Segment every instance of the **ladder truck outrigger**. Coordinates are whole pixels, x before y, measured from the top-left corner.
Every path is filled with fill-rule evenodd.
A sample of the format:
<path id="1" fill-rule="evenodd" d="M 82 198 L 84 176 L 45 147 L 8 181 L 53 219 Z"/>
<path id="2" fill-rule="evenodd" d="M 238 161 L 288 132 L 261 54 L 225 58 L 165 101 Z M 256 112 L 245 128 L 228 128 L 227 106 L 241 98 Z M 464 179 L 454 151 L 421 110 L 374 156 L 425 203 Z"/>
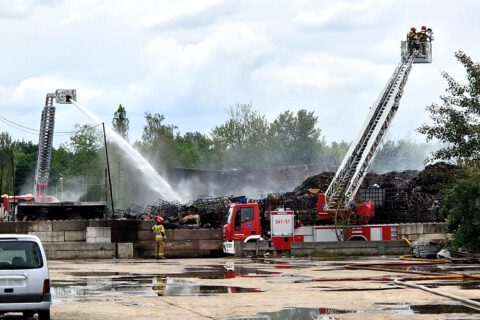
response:
<path id="1" fill-rule="evenodd" d="M 398 239 L 398 226 L 394 224 L 388 225 L 378 225 L 368 224 L 369 220 L 373 217 L 375 204 L 368 200 L 362 203 L 357 203 L 356 195 L 384 137 L 399 107 L 401 97 L 413 64 L 418 63 L 432 63 L 431 33 L 428 40 L 420 43 L 411 44 L 406 41 L 401 41 L 401 60 L 377 100 L 371 108 L 367 117 L 357 137 L 352 143 L 328 188 L 325 193 L 318 194 L 316 206 L 317 218 L 322 224 L 314 226 L 302 226 L 295 228 L 294 223 L 294 211 L 286 208 L 278 209 L 268 212 L 257 202 L 250 203 L 246 201 L 231 204 L 227 223 L 224 227 L 224 252 L 235 254 L 235 241 L 247 242 L 253 240 L 262 240 L 268 237 L 276 250 L 290 250 L 293 242 L 312 242 L 348 240 L 391 240 Z M 346 228 L 338 227 L 338 223 L 356 223 Z M 335 221 L 335 225 L 330 224 Z"/>

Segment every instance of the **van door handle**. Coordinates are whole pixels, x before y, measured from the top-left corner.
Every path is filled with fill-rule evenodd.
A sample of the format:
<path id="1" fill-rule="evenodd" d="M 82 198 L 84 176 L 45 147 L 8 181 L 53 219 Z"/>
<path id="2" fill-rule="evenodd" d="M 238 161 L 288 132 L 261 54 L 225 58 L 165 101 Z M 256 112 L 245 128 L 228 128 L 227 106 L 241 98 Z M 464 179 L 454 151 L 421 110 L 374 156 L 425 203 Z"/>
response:
<path id="1" fill-rule="evenodd" d="M 4 293 L 13 293 L 14 291 L 14 289 L 12 288 L 6 288 L 5 290 L 4 288 Z"/>

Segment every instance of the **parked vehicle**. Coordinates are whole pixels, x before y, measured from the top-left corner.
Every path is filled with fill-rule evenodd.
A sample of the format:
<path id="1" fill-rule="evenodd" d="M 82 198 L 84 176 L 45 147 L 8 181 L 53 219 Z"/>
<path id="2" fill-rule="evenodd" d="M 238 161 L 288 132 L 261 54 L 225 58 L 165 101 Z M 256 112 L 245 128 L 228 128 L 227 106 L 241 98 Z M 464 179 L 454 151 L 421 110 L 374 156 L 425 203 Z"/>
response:
<path id="1" fill-rule="evenodd" d="M 0 236 L 0 314 L 12 312 L 22 312 L 25 318 L 32 317 L 36 312 L 40 320 L 50 320 L 51 295 L 50 290 L 50 282 L 46 256 L 42 244 L 38 237 L 31 235 L 25 235 L 5 234 Z"/>

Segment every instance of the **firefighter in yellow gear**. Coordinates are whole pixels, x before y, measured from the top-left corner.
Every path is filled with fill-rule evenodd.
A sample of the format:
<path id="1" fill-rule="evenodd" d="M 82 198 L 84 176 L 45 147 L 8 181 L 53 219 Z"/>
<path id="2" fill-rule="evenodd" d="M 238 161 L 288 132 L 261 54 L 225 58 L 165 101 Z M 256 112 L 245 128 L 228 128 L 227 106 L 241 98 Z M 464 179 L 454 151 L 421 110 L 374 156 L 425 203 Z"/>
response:
<path id="1" fill-rule="evenodd" d="M 165 243 L 167 239 L 164 226 L 163 227 L 164 218 L 160 216 L 159 215 L 156 219 L 156 224 L 151 227 L 152 231 L 155 235 L 156 248 L 155 249 L 155 258 L 158 259 L 165 259 L 164 253 L 165 247 Z"/>
<path id="2" fill-rule="evenodd" d="M 431 37 L 428 31 L 426 26 L 422 26 L 421 29 L 421 30 L 418 34 L 418 39 L 422 53 L 425 57 L 426 54 L 426 43 L 431 40 Z"/>
<path id="3" fill-rule="evenodd" d="M 418 43 L 419 40 L 418 35 L 416 32 L 416 28 L 415 27 L 411 27 L 411 28 L 407 35 L 408 49 L 410 54 L 412 54 L 414 50 L 419 48 Z"/>

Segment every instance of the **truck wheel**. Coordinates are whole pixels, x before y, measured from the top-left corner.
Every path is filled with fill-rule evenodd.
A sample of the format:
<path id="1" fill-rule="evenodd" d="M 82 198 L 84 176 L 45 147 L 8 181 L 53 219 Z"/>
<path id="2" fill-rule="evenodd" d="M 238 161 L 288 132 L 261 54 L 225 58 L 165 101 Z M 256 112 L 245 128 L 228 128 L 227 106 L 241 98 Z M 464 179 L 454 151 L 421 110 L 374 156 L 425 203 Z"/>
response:
<path id="1" fill-rule="evenodd" d="M 42 310 L 38 312 L 38 316 L 39 320 L 50 320 L 50 310 Z"/>

